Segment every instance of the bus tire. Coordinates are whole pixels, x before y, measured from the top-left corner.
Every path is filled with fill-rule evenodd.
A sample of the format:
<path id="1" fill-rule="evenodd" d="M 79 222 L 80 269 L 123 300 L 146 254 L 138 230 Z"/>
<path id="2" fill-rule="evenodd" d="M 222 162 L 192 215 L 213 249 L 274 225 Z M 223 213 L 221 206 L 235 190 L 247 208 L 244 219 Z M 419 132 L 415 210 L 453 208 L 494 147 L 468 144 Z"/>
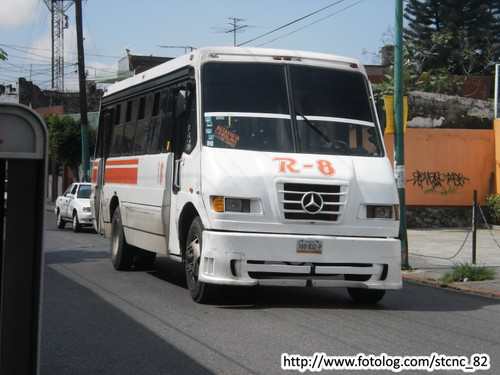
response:
<path id="1" fill-rule="evenodd" d="M 218 288 L 218 285 L 209 284 L 199 281 L 200 263 L 202 251 L 202 242 L 203 226 L 200 217 L 196 217 L 193 221 L 188 232 L 185 254 L 185 269 L 187 285 L 191 296 L 194 301 L 198 303 L 209 303 L 214 297 Z"/>
<path id="2" fill-rule="evenodd" d="M 378 303 L 384 296 L 386 291 L 385 290 L 375 289 L 353 288 L 347 288 L 350 296 L 353 301 L 357 303 L 374 304 Z"/>
<path id="3" fill-rule="evenodd" d="M 116 270 L 129 270 L 133 263 L 136 252 L 135 248 L 129 245 L 126 241 L 123 228 L 121 215 L 119 206 L 117 207 L 113 215 L 111 229 L 110 250 L 111 260 L 113 265 Z"/>

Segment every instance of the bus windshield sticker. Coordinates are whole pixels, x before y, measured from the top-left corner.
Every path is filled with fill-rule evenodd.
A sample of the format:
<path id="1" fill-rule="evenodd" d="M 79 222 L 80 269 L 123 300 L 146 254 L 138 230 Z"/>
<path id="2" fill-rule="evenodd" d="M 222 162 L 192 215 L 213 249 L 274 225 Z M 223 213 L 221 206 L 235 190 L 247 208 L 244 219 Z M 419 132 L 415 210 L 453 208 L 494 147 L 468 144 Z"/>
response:
<path id="1" fill-rule="evenodd" d="M 232 147 L 236 147 L 237 144 L 239 140 L 239 136 L 225 128 L 220 125 L 219 124 L 216 128 L 214 133 L 216 138 Z"/>
<path id="2" fill-rule="evenodd" d="M 212 147 L 214 146 L 214 135 L 212 134 L 210 135 L 208 135 L 207 140 L 207 146 Z"/>

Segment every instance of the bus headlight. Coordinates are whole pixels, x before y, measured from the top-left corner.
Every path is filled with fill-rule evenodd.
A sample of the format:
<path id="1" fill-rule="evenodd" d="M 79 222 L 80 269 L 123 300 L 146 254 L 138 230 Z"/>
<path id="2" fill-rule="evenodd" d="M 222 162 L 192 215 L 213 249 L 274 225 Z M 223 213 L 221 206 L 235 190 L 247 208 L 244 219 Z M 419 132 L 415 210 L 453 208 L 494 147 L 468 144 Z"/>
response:
<path id="1" fill-rule="evenodd" d="M 225 201 L 225 211 L 232 212 L 250 212 L 250 200 L 246 199 L 226 198 Z"/>
<path id="2" fill-rule="evenodd" d="M 232 198 L 228 198 L 220 196 L 215 196 L 217 197 L 213 197 L 212 204 L 213 210 L 216 212 L 235 212 L 250 213 L 250 200 L 248 199 Z"/>
<path id="3" fill-rule="evenodd" d="M 373 205 L 367 205 L 367 218 L 384 219 L 391 219 L 393 216 L 393 206 Z"/>

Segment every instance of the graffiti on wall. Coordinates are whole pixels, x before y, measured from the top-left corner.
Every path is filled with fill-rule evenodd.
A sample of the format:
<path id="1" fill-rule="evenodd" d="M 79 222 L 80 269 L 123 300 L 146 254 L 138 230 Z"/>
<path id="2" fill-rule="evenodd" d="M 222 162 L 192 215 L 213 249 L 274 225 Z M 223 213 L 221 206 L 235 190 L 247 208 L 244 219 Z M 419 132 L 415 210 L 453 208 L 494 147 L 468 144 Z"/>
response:
<path id="1" fill-rule="evenodd" d="M 465 185 L 469 180 L 469 178 L 464 176 L 461 172 L 451 172 L 445 173 L 437 171 L 423 171 L 415 170 L 412 174 L 412 179 L 407 180 L 407 182 L 412 182 L 414 186 L 424 190 L 425 193 L 432 193 L 449 194 L 457 192 L 457 190 Z"/>

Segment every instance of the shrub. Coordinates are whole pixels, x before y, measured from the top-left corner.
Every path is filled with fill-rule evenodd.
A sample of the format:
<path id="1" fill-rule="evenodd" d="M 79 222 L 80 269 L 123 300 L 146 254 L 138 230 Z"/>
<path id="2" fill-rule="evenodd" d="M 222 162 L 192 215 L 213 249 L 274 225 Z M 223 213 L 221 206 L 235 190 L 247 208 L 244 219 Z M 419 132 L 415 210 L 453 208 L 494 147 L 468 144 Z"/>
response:
<path id="1" fill-rule="evenodd" d="M 452 271 L 447 273 L 443 276 L 441 280 L 449 282 L 466 281 L 479 281 L 490 280 L 495 279 L 496 274 L 494 270 L 486 267 L 468 263 L 464 262 L 455 264 Z"/>
<path id="2" fill-rule="evenodd" d="M 487 206 L 488 213 L 493 224 L 500 224 L 500 194 L 491 194 L 485 198 Z"/>

